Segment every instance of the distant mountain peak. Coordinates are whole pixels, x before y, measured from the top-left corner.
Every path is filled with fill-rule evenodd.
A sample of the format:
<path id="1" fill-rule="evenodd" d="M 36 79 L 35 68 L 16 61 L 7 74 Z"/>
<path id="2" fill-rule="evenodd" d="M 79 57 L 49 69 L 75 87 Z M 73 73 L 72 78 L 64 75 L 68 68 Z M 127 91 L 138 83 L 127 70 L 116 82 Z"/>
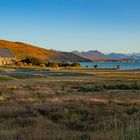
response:
<path id="1" fill-rule="evenodd" d="M 108 60 L 106 59 L 111 60 L 126 59 L 139 60 L 140 60 L 140 53 L 125 54 L 121 53 L 117 53 L 113 52 L 109 54 L 104 54 L 101 52 L 97 50 L 88 50 L 90 51 L 85 52 L 87 51 L 80 51 L 82 52 L 75 51 L 71 52 L 82 57 L 92 60 L 98 60 L 96 59 L 101 60 Z"/>
<path id="2" fill-rule="evenodd" d="M 90 50 L 86 52 L 82 51 L 82 52 L 75 51 L 71 52 L 73 53 L 80 56 L 85 58 L 88 59 L 92 60 L 97 59 L 104 59 L 107 57 L 105 55 L 97 50 Z"/>

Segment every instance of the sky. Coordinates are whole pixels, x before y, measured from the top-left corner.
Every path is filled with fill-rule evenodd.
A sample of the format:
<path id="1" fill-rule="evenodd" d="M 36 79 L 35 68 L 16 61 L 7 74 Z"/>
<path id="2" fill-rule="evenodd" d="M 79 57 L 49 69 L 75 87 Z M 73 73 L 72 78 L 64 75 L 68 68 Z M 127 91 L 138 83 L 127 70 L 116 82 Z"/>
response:
<path id="1" fill-rule="evenodd" d="M 67 51 L 71 51 L 75 50 L 82 51 L 94 50 L 98 50 L 105 53 L 117 52 L 118 53 L 125 53 L 140 52 L 140 0 L 0 0 L 0 39 L 14 41 L 18 41 L 27 43 L 39 46 L 44 48 L 56 50 Z"/>

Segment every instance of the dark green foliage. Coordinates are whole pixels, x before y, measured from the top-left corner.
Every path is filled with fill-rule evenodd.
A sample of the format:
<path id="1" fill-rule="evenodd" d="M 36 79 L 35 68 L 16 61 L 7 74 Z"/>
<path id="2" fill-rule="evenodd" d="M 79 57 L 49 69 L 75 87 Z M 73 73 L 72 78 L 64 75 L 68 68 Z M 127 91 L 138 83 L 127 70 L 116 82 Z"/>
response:
<path id="1" fill-rule="evenodd" d="M 58 66 L 61 67 L 69 67 L 70 65 L 71 64 L 67 63 L 63 62 L 65 63 L 58 63 Z"/>
<path id="2" fill-rule="evenodd" d="M 97 67 L 98 69 L 98 65 L 94 65 L 95 70 Z"/>
<path id="3" fill-rule="evenodd" d="M 126 84 L 121 83 L 119 84 L 101 84 L 87 85 L 79 87 L 78 91 L 83 91 L 87 92 L 85 91 L 89 92 L 96 91 L 111 90 L 140 90 L 140 84 L 134 83 L 128 83 L 130 84 L 124 83 Z"/>
<path id="4" fill-rule="evenodd" d="M 46 67 L 71 67 L 69 66 L 74 67 L 80 67 L 80 63 L 79 62 L 75 62 L 71 64 L 66 62 L 48 62 L 47 64 L 46 62 Z"/>
<path id="5" fill-rule="evenodd" d="M 40 65 L 41 63 L 42 62 L 38 59 L 33 57 L 28 57 L 22 60 L 22 62 L 24 62 L 28 64 L 32 63 L 34 65 Z"/>
<path id="6" fill-rule="evenodd" d="M 80 63 L 79 62 L 75 62 L 70 65 L 73 67 L 80 67 Z"/>
<path id="7" fill-rule="evenodd" d="M 58 67 L 58 63 L 56 62 L 48 62 L 47 64 L 46 62 L 46 67 Z"/>

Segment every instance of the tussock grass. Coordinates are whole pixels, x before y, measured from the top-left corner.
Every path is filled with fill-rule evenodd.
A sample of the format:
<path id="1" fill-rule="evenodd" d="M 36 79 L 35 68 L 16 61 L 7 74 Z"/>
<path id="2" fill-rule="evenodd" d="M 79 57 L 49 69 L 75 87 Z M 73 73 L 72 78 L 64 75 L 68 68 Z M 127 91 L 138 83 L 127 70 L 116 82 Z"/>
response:
<path id="1" fill-rule="evenodd" d="M 0 83 L 0 96 L 5 98 L 4 100 L 0 100 L 0 139 L 5 140 L 48 140 L 46 139 L 53 140 L 94 140 L 138 140 L 140 137 L 140 98 L 139 81 L 108 81 L 108 83 L 102 80 L 100 81 L 71 81 L 49 81 L 41 80 L 35 81 L 27 78 L 26 80 L 22 81 L 12 81 Z"/>

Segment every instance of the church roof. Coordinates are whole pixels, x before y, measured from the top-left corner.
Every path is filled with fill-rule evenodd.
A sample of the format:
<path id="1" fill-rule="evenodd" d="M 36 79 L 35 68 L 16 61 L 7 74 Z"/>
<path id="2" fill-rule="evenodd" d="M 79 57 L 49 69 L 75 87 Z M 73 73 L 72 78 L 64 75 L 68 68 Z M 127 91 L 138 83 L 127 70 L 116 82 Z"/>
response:
<path id="1" fill-rule="evenodd" d="M 15 58 L 14 54 L 10 51 L 12 50 L 6 49 L 0 49 L 0 57 L 9 58 Z"/>

